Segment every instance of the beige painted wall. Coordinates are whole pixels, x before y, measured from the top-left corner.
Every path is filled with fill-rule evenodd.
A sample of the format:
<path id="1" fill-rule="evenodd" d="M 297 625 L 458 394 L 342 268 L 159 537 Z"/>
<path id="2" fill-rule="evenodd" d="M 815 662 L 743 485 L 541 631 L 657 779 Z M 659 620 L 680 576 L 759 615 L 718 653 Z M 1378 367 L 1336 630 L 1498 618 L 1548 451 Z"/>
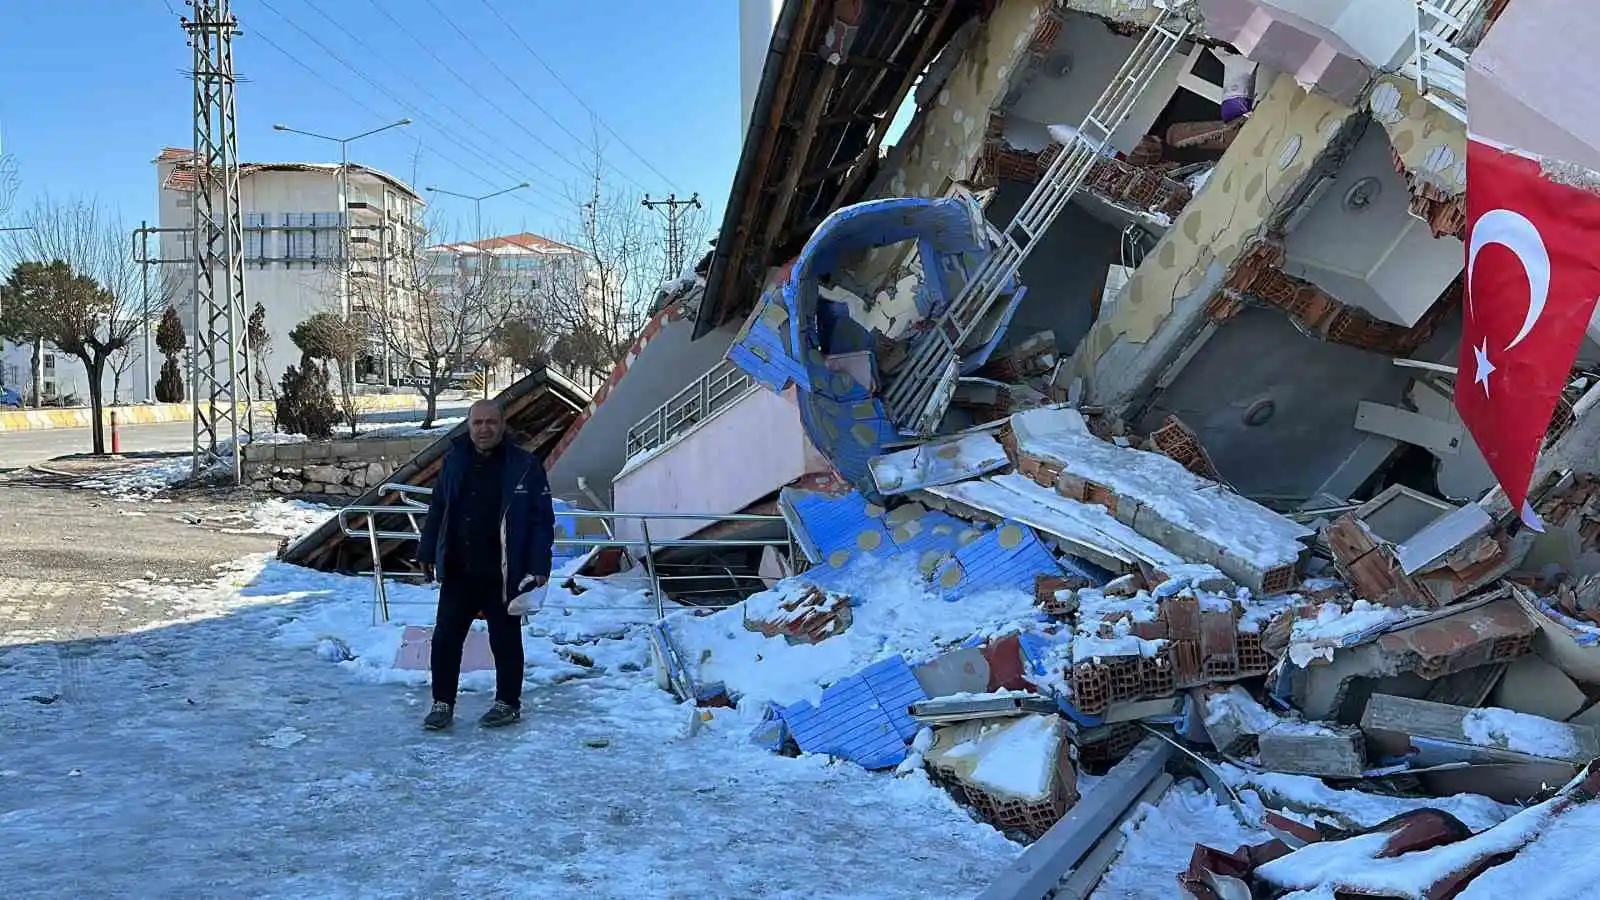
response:
<path id="1" fill-rule="evenodd" d="M 1413 82 L 1396 76 L 1387 76 L 1380 79 L 1369 95 L 1367 105 L 1373 117 L 1387 132 L 1392 147 L 1399 153 L 1407 168 L 1418 181 L 1451 195 L 1460 194 L 1466 187 L 1466 133 L 1464 125 L 1419 95 Z"/>
<path id="2" fill-rule="evenodd" d="M 1292 75 L 1282 75 L 1275 81 L 1209 179 L 1205 189 L 1188 205 L 1134 275 L 1108 317 L 1097 322 L 1075 352 L 1072 373 L 1088 377 L 1107 350 L 1120 340 L 1139 345 L 1150 341 L 1172 312 L 1177 300 L 1198 290 L 1212 265 L 1229 266 L 1277 207 L 1291 195 L 1355 111 L 1332 100 L 1300 89 Z"/>

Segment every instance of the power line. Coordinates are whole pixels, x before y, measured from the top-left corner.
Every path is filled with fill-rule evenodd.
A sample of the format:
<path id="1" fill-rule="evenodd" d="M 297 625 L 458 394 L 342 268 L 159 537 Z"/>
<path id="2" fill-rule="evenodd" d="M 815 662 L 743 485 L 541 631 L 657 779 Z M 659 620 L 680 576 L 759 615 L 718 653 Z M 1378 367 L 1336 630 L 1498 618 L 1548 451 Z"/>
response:
<path id="1" fill-rule="evenodd" d="M 452 136 L 449 130 L 427 113 L 397 96 L 387 88 L 355 67 L 311 33 L 275 8 L 269 0 L 259 0 L 264 7 L 299 31 L 341 65 L 404 109 L 409 109 L 447 140 L 486 162 L 496 166 L 513 178 L 521 180 L 521 176 L 502 164 L 493 154 L 487 153 L 460 137 Z M 519 197 L 519 201 L 531 204 L 526 197 Z M 486 184 L 491 184 L 488 180 L 475 175 Z M 287 53 L 279 46 L 279 51 Z"/>
<path id="2" fill-rule="evenodd" d="M 523 87 L 520 82 L 507 72 L 447 14 L 441 9 L 434 0 L 424 0 L 468 45 L 473 47 L 505 80 L 512 87 L 554 124 L 581 146 L 588 147 L 587 143 L 567 128 Z M 617 173 L 643 191 L 646 187 L 618 168 Z"/>
<path id="3" fill-rule="evenodd" d="M 454 110 L 453 106 L 439 97 L 402 67 L 391 64 L 391 68 L 398 72 L 423 95 L 442 108 L 446 110 L 468 130 L 479 132 L 492 143 L 496 139 L 485 130 Z M 344 25 L 336 20 L 310 0 L 305 0 L 306 5 L 330 24 L 350 38 L 353 44 L 358 42 L 356 36 Z M 534 171 L 541 173 L 554 182 L 560 179 L 541 165 L 517 151 L 508 147 L 504 151 L 525 164 Z M 379 12 L 388 17 L 388 12 L 375 5 Z M 510 177 L 522 180 L 521 176 L 509 173 Z"/>
<path id="4" fill-rule="evenodd" d="M 511 35 L 556 82 L 561 86 L 610 134 L 631 154 L 671 187 L 678 188 L 676 184 L 636 150 L 601 117 L 532 47 L 520 34 L 508 19 L 504 16 L 487 0 L 479 0 Z"/>
<path id="5" fill-rule="evenodd" d="M 379 118 L 385 118 L 387 114 L 378 110 L 341 86 L 337 80 L 330 79 L 260 31 L 252 29 L 250 36 L 261 41 L 303 69 L 320 83 L 331 87 L 358 107 Z M 483 184 L 492 185 L 492 181 L 480 174 L 481 166 L 465 164 L 459 159 L 445 153 L 434 147 L 426 147 L 419 139 L 419 146 L 423 146 L 437 156 Z M 464 150 L 473 157 L 483 155 L 445 134 L 441 134 L 447 141 Z M 500 169 L 515 179 L 521 176 L 489 157 L 483 157 L 483 161 Z M 517 200 L 541 212 L 555 214 L 555 210 L 541 208 L 524 197 L 516 197 Z M 413 110 L 419 117 L 423 115 Z"/>
<path id="6" fill-rule="evenodd" d="M 552 145 L 530 129 L 519 119 L 501 106 L 468 79 L 464 77 L 429 46 L 414 35 L 409 29 L 386 10 L 375 0 L 369 0 L 370 4 L 438 64 L 464 85 L 475 95 L 558 159 L 582 173 L 586 172 L 583 167 L 564 155 Z M 460 29 L 446 17 L 447 21 L 460 34 Z M 311 6 L 311 0 L 306 0 L 307 4 Z"/>

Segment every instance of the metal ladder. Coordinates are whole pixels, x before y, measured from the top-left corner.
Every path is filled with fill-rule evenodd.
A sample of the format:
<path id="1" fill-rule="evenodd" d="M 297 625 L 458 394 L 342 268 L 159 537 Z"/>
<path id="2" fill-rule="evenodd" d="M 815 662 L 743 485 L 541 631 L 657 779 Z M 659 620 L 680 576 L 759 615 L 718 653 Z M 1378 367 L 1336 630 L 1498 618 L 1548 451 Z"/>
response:
<path id="1" fill-rule="evenodd" d="M 1080 125 L 1076 136 L 1053 162 L 1037 186 L 1000 236 L 999 245 L 968 279 L 943 316 L 917 340 L 903 369 L 883 397 L 891 419 L 900 427 L 926 436 L 936 425 L 943 412 L 928 405 L 934 391 L 963 346 L 1016 275 L 1025 259 L 1068 203 L 1146 89 L 1197 22 L 1192 0 L 1175 0 L 1148 29 Z"/>
<path id="2" fill-rule="evenodd" d="M 1415 78 L 1420 95 L 1461 122 L 1466 122 L 1466 97 L 1465 74 L 1470 51 L 1459 44 L 1463 35 L 1481 12 L 1484 0 L 1416 0 L 1415 55 L 1405 70 Z"/>

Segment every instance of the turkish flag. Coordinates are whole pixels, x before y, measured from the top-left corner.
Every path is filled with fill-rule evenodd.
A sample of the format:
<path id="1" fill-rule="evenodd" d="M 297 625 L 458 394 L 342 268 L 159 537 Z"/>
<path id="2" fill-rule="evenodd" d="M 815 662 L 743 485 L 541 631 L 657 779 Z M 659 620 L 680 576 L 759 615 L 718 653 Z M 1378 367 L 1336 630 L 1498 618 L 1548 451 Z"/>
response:
<path id="1" fill-rule="evenodd" d="M 1532 527 L 1542 527 L 1526 502 L 1534 467 L 1557 402 L 1570 373 L 1600 293 L 1600 194 L 1550 180 L 1538 161 L 1472 138 L 1467 152 L 1467 258 L 1464 324 L 1454 399 L 1460 415 L 1512 505 Z"/>

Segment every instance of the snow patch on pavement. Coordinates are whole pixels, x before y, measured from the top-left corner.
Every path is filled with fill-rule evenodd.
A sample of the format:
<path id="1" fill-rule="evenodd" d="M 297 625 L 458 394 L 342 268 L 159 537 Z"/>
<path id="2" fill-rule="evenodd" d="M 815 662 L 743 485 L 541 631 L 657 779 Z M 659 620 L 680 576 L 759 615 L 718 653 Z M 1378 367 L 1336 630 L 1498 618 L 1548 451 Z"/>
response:
<path id="1" fill-rule="evenodd" d="M 186 611 L 180 624 L 73 646 L 84 689 L 49 705 L 27 700 L 59 645 L 30 645 L 0 659 L 0 727 L 22 739 L 0 743 L 0 841 L 12 852 L 0 873 L 0 897 L 59 893 L 64 871 L 75 888 L 100 896 L 250 895 L 263 897 L 444 895 L 638 897 L 896 898 L 970 896 L 987 886 L 1021 849 L 973 817 L 919 772 L 897 779 L 819 757 L 791 759 L 753 749 L 737 710 L 697 711 L 655 688 L 637 632 L 582 647 L 620 663 L 577 681 L 553 683 L 576 667 L 544 636 L 529 634 L 529 683 L 522 725 L 498 732 L 472 728 L 470 717 L 489 703 L 489 672 L 465 679 L 462 716 L 451 734 L 425 735 L 417 726 L 428 704 L 424 673 L 399 673 L 391 667 L 404 625 L 431 622 L 434 589 L 397 583 L 389 587 L 394 621 L 374 624 L 370 581 L 297 569 L 261 556 L 227 567 L 212 583 L 183 585 L 146 581 L 140 591 L 182 594 Z"/>

